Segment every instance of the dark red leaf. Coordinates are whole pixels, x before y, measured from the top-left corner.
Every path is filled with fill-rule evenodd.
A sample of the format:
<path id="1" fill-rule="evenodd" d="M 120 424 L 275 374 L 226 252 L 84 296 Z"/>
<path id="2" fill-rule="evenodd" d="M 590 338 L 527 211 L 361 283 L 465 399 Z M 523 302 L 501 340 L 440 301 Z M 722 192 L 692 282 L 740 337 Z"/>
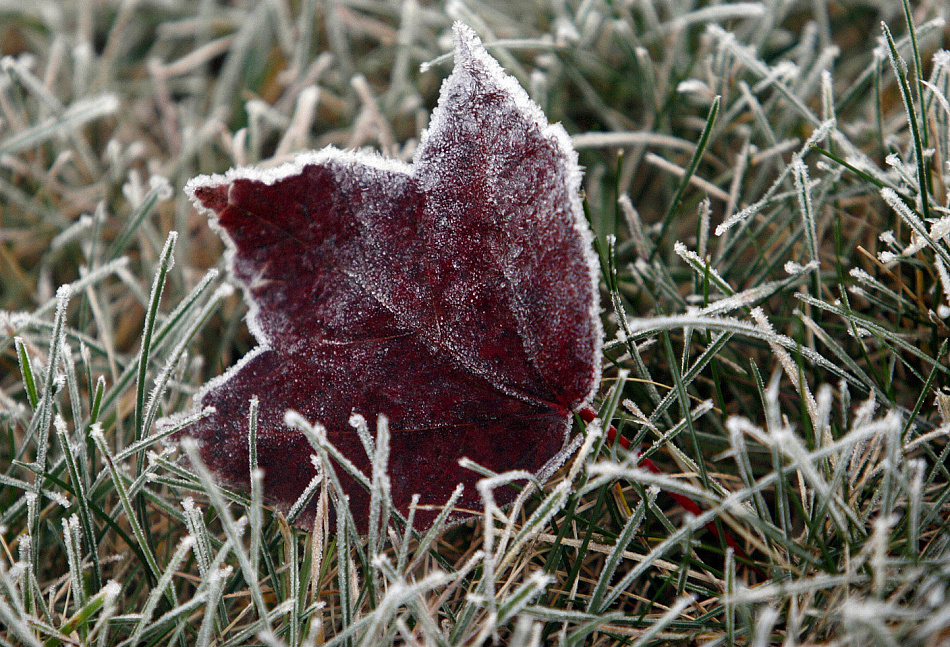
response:
<path id="1" fill-rule="evenodd" d="M 466 484 L 460 507 L 481 507 L 474 484 L 479 476 L 457 464 L 465 456 L 497 472 L 518 468 L 538 472 L 563 450 L 573 411 L 588 403 L 598 383 L 601 339 L 596 282 L 597 266 L 578 195 L 580 172 L 566 132 L 546 119 L 520 86 L 488 55 L 470 28 L 456 25 L 455 71 L 442 87 L 440 101 L 411 166 L 368 153 L 325 149 L 274 169 L 236 169 L 222 176 L 199 176 L 187 187 L 197 205 L 207 212 L 228 246 L 227 265 L 250 305 L 248 324 L 260 345 L 225 374 L 206 385 L 195 399 L 215 412 L 184 431 L 200 440 L 202 458 L 224 483 L 248 487 L 248 403 L 253 394 L 260 398 L 258 453 L 267 499 L 286 511 L 315 475 L 306 438 L 283 422 L 289 408 L 326 427 L 331 443 L 368 475 L 369 462 L 349 418 L 357 412 L 371 422 L 384 413 L 391 427 L 390 473 L 394 503 L 405 514 L 413 492 L 427 505 L 442 505 L 459 482 Z M 343 478 L 357 524 L 366 524 L 368 496 L 352 479 Z M 431 522 L 436 513 L 416 514 L 421 526 Z M 311 525 L 312 508 L 299 523 Z"/>

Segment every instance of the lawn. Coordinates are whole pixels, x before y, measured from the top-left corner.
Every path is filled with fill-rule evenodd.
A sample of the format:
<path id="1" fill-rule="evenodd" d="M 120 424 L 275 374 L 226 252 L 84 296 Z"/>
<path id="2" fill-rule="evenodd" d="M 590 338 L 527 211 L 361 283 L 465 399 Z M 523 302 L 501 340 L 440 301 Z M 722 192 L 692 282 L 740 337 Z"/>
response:
<path id="1" fill-rule="evenodd" d="M 422 2 L 415 0 L 0 0 L 0 637 L 0 645 L 695 645 L 942 645 L 950 641 L 950 29 L 942 0 L 685 1 Z M 245 295 L 229 280 L 225 244 L 183 189 L 193 177 L 249 166 L 272 168 L 305 150 L 369 148 L 401 163 L 413 160 L 452 65 L 453 22 L 466 23 L 551 121 L 563 124 L 583 169 L 581 199 L 598 265 L 602 354 L 591 408 L 572 413 L 571 457 L 545 481 L 487 473 L 483 485 L 521 494 L 507 507 L 486 496 L 461 524 L 437 516 L 430 530 L 393 508 L 382 457 L 366 480 L 371 518 L 355 519 L 329 477 L 310 492 L 326 511 L 307 531 L 260 490 L 226 487 L 168 421 L 192 412 L 199 390 L 256 346 Z M 369 454 L 389 445 L 387 424 L 368 421 L 361 439 Z M 319 459 L 348 472 L 317 439 Z"/>

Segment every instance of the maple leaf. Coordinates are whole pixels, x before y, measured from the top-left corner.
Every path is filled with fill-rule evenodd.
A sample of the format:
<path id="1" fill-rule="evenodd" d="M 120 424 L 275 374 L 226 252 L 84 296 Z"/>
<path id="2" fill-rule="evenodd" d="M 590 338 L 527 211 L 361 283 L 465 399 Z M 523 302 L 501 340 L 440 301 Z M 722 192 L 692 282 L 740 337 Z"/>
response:
<path id="1" fill-rule="evenodd" d="M 349 420 L 354 412 L 370 420 L 385 414 L 391 429 L 389 469 L 394 504 L 405 514 L 415 492 L 426 505 L 442 506 L 460 481 L 466 486 L 459 507 L 478 506 L 477 474 L 458 465 L 464 456 L 496 472 L 518 469 L 536 472 L 563 457 L 573 411 L 589 402 L 598 384 L 601 341 L 596 260 L 578 194 L 581 174 L 567 134 L 560 125 L 549 125 L 541 110 L 487 52 L 469 27 L 455 24 L 455 69 L 442 86 L 439 102 L 411 166 L 370 153 L 328 148 L 272 169 L 241 169 L 193 179 L 186 188 L 227 244 L 227 267 L 249 303 L 248 326 L 260 345 L 200 391 L 195 400 L 211 413 L 183 431 L 199 440 L 202 459 L 224 483 L 248 488 L 248 409 L 251 396 L 259 396 L 257 454 L 267 500 L 287 511 L 315 476 L 311 445 L 302 433 L 284 423 L 288 409 L 326 427 L 328 440 L 366 474 L 368 456 Z M 353 479 L 339 473 L 357 524 L 366 524 L 369 496 Z M 431 510 L 418 513 L 415 520 L 424 528 L 437 514 Z M 309 528 L 314 516 L 314 502 L 297 523 Z M 511 491 L 495 497 L 502 503 L 514 498 Z"/>

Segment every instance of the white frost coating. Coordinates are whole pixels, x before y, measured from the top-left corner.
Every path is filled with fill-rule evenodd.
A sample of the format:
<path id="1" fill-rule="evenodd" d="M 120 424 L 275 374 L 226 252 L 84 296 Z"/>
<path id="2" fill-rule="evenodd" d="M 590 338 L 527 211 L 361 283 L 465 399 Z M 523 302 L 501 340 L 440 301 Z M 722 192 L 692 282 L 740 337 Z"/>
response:
<path id="1" fill-rule="evenodd" d="M 931 238 L 936 242 L 950 235 L 950 216 L 944 216 L 932 224 L 930 234 Z"/>
<path id="2" fill-rule="evenodd" d="M 798 263 L 790 260 L 785 263 L 784 268 L 785 272 L 791 276 L 798 276 L 812 271 L 818 269 L 819 265 L 817 261 L 811 261 L 804 265 Z"/>
<path id="3" fill-rule="evenodd" d="M 65 509 L 69 509 L 71 506 L 71 502 L 62 494 L 58 492 L 52 491 L 44 492 L 50 499 L 58 504 Z"/>
<path id="4" fill-rule="evenodd" d="M 213 414 L 217 409 L 212 406 L 208 406 L 201 409 L 194 409 L 176 413 L 160 419 L 155 423 L 159 433 L 164 433 L 174 428 L 181 429 L 196 422 L 202 418 Z"/>
<path id="5" fill-rule="evenodd" d="M 116 580 L 109 580 L 103 588 L 102 591 L 107 602 L 115 600 L 121 592 L 121 586 Z"/>
<path id="6" fill-rule="evenodd" d="M 757 18 L 763 16 L 767 10 L 761 2 L 740 2 L 731 4 L 726 4 L 703 8 L 685 13 L 662 25 L 665 30 L 678 31 L 695 24 L 704 24 L 734 20 Z"/>
<path id="7" fill-rule="evenodd" d="M 79 99 L 63 110 L 56 116 L 50 118 L 41 123 L 22 130 L 0 142 L 0 153 L 6 155 L 37 147 L 63 133 L 73 131 L 89 123 L 114 114 L 120 109 L 120 101 L 116 95 L 110 93 Z M 18 65 L 11 57 L 4 57 L 2 67 L 7 70 Z"/>
<path id="8" fill-rule="evenodd" d="M 935 259 L 935 264 L 940 280 L 940 282 L 947 304 L 939 307 L 946 310 L 949 305 L 950 307 L 950 274 L 942 260 L 938 256 Z M 942 315 L 941 318 L 946 318 L 947 315 Z M 938 308 L 938 314 L 940 311 Z"/>
<path id="9" fill-rule="evenodd" d="M 156 196 L 158 200 L 164 202 L 172 199 L 174 194 L 170 182 L 166 177 L 159 175 L 152 175 L 149 179 L 149 188 L 156 192 Z"/>
<path id="10" fill-rule="evenodd" d="M 788 283 L 784 281 L 774 281 L 765 283 L 714 301 L 704 308 L 696 310 L 694 314 L 701 316 L 712 316 L 724 314 L 738 309 L 750 307 L 775 293 Z"/>
<path id="11" fill-rule="evenodd" d="M 841 377 L 845 377 L 835 365 L 819 353 L 807 347 L 802 347 L 798 342 L 787 336 L 746 321 L 731 317 L 719 316 L 685 315 L 675 315 L 671 316 L 659 316 L 647 318 L 628 318 L 628 330 L 638 338 L 666 330 L 676 330 L 684 327 L 725 331 L 758 339 L 795 351 L 811 362 Z"/>
<path id="12" fill-rule="evenodd" d="M 820 123 L 808 138 L 804 144 L 793 156 L 792 162 L 784 169 L 759 201 L 734 214 L 717 226 L 715 232 L 716 236 L 721 236 L 737 224 L 755 215 L 768 204 L 783 185 L 786 178 L 793 170 L 794 162 L 801 159 L 810 151 L 812 146 L 825 139 L 836 127 L 836 119 L 830 119 Z"/>
<path id="13" fill-rule="evenodd" d="M 709 265 L 706 259 L 702 258 L 699 254 L 688 249 L 686 245 L 678 240 L 674 245 L 674 250 L 677 255 L 693 267 L 694 271 L 699 275 L 699 278 L 703 278 L 703 274 L 708 271 L 715 281 L 721 285 L 728 285 L 728 282 L 721 276 L 717 270 Z"/>
<path id="14" fill-rule="evenodd" d="M 577 450 L 581 445 L 584 439 L 583 434 L 577 434 L 569 443 L 565 444 L 564 448 L 548 461 L 539 471 L 536 477 L 542 484 L 550 479 L 553 474 L 560 469 Z"/>
<path id="15" fill-rule="evenodd" d="M 65 307 L 65 302 L 69 300 L 72 294 L 72 288 L 70 284 L 64 284 L 58 288 L 56 293 L 56 297 L 59 303 L 57 305 L 57 310 L 64 309 Z"/>
<path id="16" fill-rule="evenodd" d="M 679 83 L 676 87 L 676 92 L 682 94 L 693 94 L 709 101 L 713 100 L 715 96 L 715 92 L 710 88 L 708 84 L 698 79 L 688 79 Z"/>
<path id="17" fill-rule="evenodd" d="M 101 422 L 94 423 L 90 432 L 90 436 L 105 443 L 105 437 L 103 431 Z"/>
<path id="18" fill-rule="evenodd" d="M 581 470 L 587 463 L 587 458 L 595 442 L 603 436 L 603 424 L 601 418 L 596 418 L 588 424 L 584 436 L 583 444 L 572 464 L 565 483 L 574 483 Z"/>
<path id="19" fill-rule="evenodd" d="M 643 145 L 647 146 L 666 147 L 693 153 L 696 148 L 695 143 L 673 136 L 644 131 L 620 131 L 618 132 L 591 132 L 574 135 L 571 139 L 574 149 L 580 149 L 626 147 Z"/>

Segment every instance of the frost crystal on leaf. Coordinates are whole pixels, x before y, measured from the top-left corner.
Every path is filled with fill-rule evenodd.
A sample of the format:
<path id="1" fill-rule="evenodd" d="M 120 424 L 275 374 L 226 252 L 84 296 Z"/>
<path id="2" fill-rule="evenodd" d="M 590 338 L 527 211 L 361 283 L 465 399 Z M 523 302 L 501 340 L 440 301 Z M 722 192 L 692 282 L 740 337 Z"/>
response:
<path id="1" fill-rule="evenodd" d="M 442 86 L 439 103 L 411 166 L 370 154 L 326 148 L 274 169 L 240 169 L 192 180 L 186 188 L 228 245 L 227 267 L 251 306 L 247 321 L 260 346 L 197 393 L 196 405 L 214 410 L 182 431 L 200 441 L 202 458 L 220 479 L 232 485 L 248 487 L 248 402 L 258 395 L 257 462 L 265 470 L 264 494 L 281 509 L 287 511 L 316 476 L 307 437 L 284 422 L 289 409 L 326 429 L 328 440 L 365 475 L 372 465 L 350 419 L 354 413 L 373 421 L 385 414 L 391 431 L 389 467 L 394 504 L 405 514 L 414 493 L 420 493 L 422 505 L 441 506 L 460 482 L 466 486 L 458 507 L 477 507 L 477 474 L 458 466 L 464 456 L 494 471 L 522 470 L 537 473 L 562 453 L 574 410 L 589 402 L 599 381 L 601 336 L 596 280 L 597 264 L 579 199 L 580 171 L 565 130 L 550 123 L 521 87 L 487 53 L 470 28 L 456 24 L 455 70 Z M 338 468 L 356 523 L 365 528 L 370 495 Z M 312 501 L 297 523 L 311 525 L 316 504 Z M 438 511 L 419 510 L 416 521 L 429 524 Z M 511 501 L 513 489 L 494 496 Z"/>

